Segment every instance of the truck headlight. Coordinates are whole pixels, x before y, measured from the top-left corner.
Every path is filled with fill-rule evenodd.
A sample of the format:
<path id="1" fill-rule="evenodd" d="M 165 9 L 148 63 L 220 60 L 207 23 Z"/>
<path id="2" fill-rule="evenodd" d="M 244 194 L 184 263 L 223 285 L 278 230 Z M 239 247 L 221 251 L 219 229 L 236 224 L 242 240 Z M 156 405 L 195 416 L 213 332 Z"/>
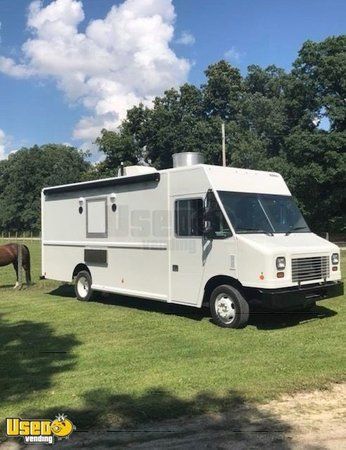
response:
<path id="1" fill-rule="evenodd" d="M 337 253 L 333 253 L 331 257 L 331 260 L 333 265 L 337 265 L 339 262 L 339 254 Z"/>
<path id="2" fill-rule="evenodd" d="M 277 257 L 276 260 L 276 266 L 278 270 L 282 270 L 285 269 L 286 263 L 285 257 Z"/>

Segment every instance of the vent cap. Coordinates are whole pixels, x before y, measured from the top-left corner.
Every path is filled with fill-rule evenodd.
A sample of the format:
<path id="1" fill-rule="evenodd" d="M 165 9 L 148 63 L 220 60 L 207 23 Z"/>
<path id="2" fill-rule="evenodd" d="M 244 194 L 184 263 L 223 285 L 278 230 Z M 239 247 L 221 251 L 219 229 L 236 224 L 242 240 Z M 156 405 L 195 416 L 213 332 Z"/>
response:
<path id="1" fill-rule="evenodd" d="M 183 153 L 179 153 L 173 154 L 173 167 L 175 168 L 180 167 L 191 166 L 204 163 L 204 157 L 201 153 L 197 152 L 181 152 Z"/>

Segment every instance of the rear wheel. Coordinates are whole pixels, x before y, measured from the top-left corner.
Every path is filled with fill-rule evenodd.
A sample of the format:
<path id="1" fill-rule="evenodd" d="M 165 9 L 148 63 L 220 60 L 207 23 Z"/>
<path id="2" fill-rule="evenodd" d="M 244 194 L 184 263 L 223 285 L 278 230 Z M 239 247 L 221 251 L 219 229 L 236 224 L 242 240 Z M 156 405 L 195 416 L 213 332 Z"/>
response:
<path id="1" fill-rule="evenodd" d="M 210 306 L 211 314 L 215 323 L 221 327 L 232 328 L 241 328 L 246 325 L 249 317 L 249 306 L 246 300 L 238 290 L 229 285 L 221 285 L 214 289 L 210 298 Z"/>
<path id="2" fill-rule="evenodd" d="M 86 271 L 82 271 L 77 274 L 77 275 L 75 279 L 75 291 L 77 299 L 81 301 L 89 301 L 91 297 L 93 292 L 91 287 L 92 285 L 92 280 L 90 274 Z"/>

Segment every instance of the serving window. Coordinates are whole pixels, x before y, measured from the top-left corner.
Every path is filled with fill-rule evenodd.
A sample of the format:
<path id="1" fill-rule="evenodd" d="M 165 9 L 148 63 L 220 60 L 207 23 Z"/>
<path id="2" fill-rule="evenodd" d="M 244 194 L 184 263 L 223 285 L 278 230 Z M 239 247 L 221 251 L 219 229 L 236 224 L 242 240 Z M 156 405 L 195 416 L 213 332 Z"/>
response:
<path id="1" fill-rule="evenodd" d="M 108 236 L 107 221 L 107 198 L 99 198 L 97 199 L 90 199 L 86 201 L 86 236 L 94 238 L 103 238 Z"/>

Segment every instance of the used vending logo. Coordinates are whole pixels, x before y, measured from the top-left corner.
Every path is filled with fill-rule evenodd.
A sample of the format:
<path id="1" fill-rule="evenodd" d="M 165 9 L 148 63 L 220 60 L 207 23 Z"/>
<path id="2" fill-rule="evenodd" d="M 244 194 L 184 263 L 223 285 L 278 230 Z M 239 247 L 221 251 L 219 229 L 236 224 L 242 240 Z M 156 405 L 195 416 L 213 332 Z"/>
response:
<path id="1" fill-rule="evenodd" d="M 31 419 L 9 418 L 6 419 L 6 435 L 9 437 L 22 437 L 25 444 L 34 444 L 38 443 L 49 444 L 53 444 L 56 438 L 59 440 L 70 438 L 69 437 L 76 428 L 70 420 L 63 414 L 59 414 L 54 420 L 44 419 Z"/>

